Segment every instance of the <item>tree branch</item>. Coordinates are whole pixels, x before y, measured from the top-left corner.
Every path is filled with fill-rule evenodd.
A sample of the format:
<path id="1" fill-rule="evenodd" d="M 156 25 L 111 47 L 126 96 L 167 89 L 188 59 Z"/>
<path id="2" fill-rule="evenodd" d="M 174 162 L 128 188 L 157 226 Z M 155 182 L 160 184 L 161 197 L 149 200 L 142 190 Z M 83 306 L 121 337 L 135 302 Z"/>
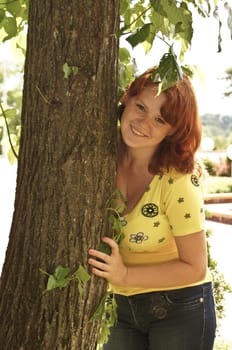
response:
<path id="1" fill-rule="evenodd" d="M 4 110 L 1 103 L 0 102 L 0 107 L 3 117 L 4 118 L 7 130 L 8 139 L 13 153 L 16 158 L 17 159 L 18 159 L 18 155 L 15 150 L 13 145 L 12 142 L 10 134 L 9 126 L 7 120 Z"/>

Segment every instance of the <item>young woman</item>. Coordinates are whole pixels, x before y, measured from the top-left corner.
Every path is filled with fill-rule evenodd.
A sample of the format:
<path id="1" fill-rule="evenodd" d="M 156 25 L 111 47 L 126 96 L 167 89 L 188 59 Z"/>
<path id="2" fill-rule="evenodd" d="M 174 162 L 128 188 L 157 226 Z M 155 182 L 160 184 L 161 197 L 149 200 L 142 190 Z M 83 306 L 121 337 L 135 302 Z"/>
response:
<path id="1" fill-rule="evenodd" d="M 108 343 L 104 346 L 104 350 L 212 350 L 215 336 L 216 321 L 211 279 L 207 269 L 207 258 L 206 239 L 204 229 L 204 217 L 202 187 L 203 170 L 194 158 L 201 139 L 201 128 L 195 95 L 189 79 L 185 76 L 172 87 L 158 95 L 158 85 L 151 78 L 154 68 L 147 71 L 135 80 L 129 87 L 121 100 L 120 112 L 120 142 L 117 173 L 117 187 L 126 199 L 126 208 L 122 220 L 124 237 L 119 247 L 112 239 L 104 236 L 103 241 L 111 247 L 112 253 L 108 255 L 91 248 L 89 262 L 94 274 L 108 281 L 116 299 L 118 318 L 117 324 L 112 328 Z"/>

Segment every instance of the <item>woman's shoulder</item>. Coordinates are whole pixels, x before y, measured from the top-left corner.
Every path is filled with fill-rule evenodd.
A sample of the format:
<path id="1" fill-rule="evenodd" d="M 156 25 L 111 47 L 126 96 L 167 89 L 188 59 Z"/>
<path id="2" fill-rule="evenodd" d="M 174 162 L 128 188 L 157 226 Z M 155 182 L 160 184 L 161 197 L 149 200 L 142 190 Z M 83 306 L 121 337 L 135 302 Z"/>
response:
<path id="1" fill-rule="evenodd" d="M 160 181 L 161 179 L 162 187 L 166 190 L 173 192 L 172 191 L 177 189 L 182 190 L 187 189 L 193 186 L 193 187 L 197 187 L 201 188 L 204 183 L 204 176 L 198 171 L 194 171 L 190 173 L 181 173 L 175 169 L 173 168 L 163 172 L 160 176 Z"/>
<path id="2" fill-rule="evenodd" d="M 186 172 L 186 173 L 178 171 L 174 167 L 164 170 L 160 176 L 160 178 L 164 180 L 164 181 L 169 179 L 172 178 L 176 180 L 178 180 L 188 178 L 195 178 L 196 181 L 202 181 L 207 177 L 207 173 L 201 163 L 197 162 L 196 161 L 194 169 L 190 172 Z"/>
<path id="3" fill-rule="evenodd" d="M 171 169 L 165 170 L 163 171 L 161 175 L 160 173 L 160 180 L 162 180 L 164 182 L 169 182 L 173 180 L 174 181 L 185 178 L 191 176 L 191 174 L 187 173 L 182 173 L 178 171 L 174 168 L 169 168 Z"/>

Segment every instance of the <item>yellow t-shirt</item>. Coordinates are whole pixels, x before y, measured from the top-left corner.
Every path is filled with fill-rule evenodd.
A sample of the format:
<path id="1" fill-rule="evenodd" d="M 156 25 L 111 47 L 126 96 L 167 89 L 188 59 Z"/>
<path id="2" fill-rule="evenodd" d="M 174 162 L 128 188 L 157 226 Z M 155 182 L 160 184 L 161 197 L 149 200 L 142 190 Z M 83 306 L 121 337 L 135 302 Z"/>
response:
<path id="1" fill-rule="evenodd" d="M 130 213 L 125 215 L 122 219 L 124 237 L 120 245 L 120 250 L 124 263 L 129 266 L 142 265 L 152 265 L 178 259 L 178 253 L 175 241 L 175 236 L 182 236 L 197 232 L 204 230 L 204 223 L 203 194 L 202 185 L 195 174 L 180 174 L 173 170 L 161 175 L 155 175 L 150 184 L 147 190 L 135 207 Z M 111 285 L 112 291 L 118 294 L 126 295 L 130 295 L 160 290 L 151 288 L 124 287 Z M 209 272 L 204 280 L 191 285 L 197 285 L 207 281 L 211 280 Z M 174 289 L 186 287 L 186 285 L 167 288 L 165 289 Z"/>

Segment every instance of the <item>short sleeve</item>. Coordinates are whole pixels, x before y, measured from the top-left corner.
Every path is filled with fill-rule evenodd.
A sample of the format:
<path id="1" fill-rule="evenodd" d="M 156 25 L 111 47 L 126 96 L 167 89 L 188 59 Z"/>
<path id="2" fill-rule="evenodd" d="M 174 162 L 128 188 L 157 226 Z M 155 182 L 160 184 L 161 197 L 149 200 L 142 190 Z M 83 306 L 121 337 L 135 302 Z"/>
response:
<path id="1" fill-rule="evenodd" d="M 163 187 L 163 207 L 168 220 L 169 224 L 174 236 L 182 236 L 200 231 L 204 229 L 205 216 L 204 215 L 203 187 L 197 176 L 193 174 L 181 174 L 177 175 L 170 173 L 165 176 Z"/>

